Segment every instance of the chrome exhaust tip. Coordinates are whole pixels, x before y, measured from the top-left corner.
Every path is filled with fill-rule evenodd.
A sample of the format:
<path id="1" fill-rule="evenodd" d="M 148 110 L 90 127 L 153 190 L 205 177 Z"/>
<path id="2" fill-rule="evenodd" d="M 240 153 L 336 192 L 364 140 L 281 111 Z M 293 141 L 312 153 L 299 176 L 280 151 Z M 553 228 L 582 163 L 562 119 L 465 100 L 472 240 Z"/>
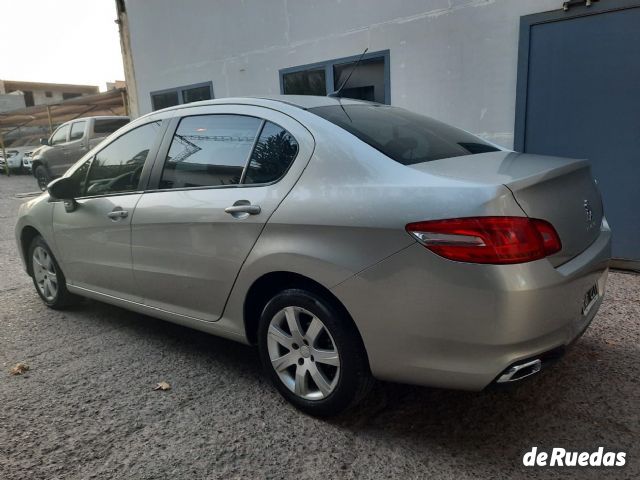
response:
<path id="1" fill-rule="evenodd" d="M 519 364 L 513 365 L 505 370 L 496 381 L 496 383 L 506 383 L 518 381 L 535 374 L 541 371 L 542 365 L 542 361 L 539 359 L 535 359 Z"/>

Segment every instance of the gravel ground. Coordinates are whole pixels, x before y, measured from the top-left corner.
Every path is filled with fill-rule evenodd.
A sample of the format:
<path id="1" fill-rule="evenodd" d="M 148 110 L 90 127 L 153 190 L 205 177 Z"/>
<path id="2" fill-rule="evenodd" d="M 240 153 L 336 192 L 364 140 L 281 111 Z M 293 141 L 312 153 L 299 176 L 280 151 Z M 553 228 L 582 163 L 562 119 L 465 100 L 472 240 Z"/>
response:
<path id="1" fill-rule="evenodd" d="M 35 190 L 35 181 L 27 176 L 0 177 L 0 463 L 0 479 L 179 478 L 454 478 L 640 478 L 639 452 L 640 275 L 612 273 L 606 300 L 590 329 L 556 367 L 514 390 L 470 393 L 380 383 L 362 407 L 343 418 L 323 421 L 304 416 L 286 404 L 267 382 L 260 369 L 256 352 L 251 348 L 97 302 L 90 302 L 61 313 L 44 308 L 21 268 L 14 245 L 13 231 L 17 206 L 23 201 L 14 194 Z M 522 455 L 533 446 L 595 452 L 599 446 L 628 453 L 626 467 L 605 469 L 583 468 L 557 469 L 521 467 Z M 31 369 L 23 376 L 10 376 L 8 370 L 19 361 L 27 363 Z M 155 383 L 167 380 L 172 386 L 171 391 L 152 391 Z"/>

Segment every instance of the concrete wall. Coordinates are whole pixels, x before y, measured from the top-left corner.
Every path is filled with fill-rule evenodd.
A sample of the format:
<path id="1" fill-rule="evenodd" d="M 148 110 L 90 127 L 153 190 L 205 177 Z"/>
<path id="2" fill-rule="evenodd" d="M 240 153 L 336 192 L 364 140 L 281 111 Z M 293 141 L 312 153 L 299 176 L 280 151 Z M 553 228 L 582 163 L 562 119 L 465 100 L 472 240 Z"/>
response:
<path id="1" fill-rule="evenodd" d="M 0 112 L 10 111 L 25 108 L 24 95 L 20 94 L 4 94 L 0 93 Z"/>
<path id="2" fill-rule="evenodd" d="M 40 105 L 53 104 L 58 103 L 63 101 L 63 96 L 62 92 L 55 91 L 51 91 L 51 96 L 49 97 L 46 96 L 45 90 L 32 90 L 33 94 L 34 101 L 34 105 Z"/>
<path id="3" fill-rule="evenodd" d="M 391 103 L 420 112 L 461 127 L 510 148 L 513 143 L 519 16 L 560 8 L 560 0 L 235 0 L 125 0 L 130 34 L 131 59 L 135 68 L 135 88 L 139 113 L 151 112 L 150 92 L 212 80 L 215 97 L 274 94 L 280 93 L 278 69 L 360 54 L 366 46 L 372 51 L 390 49 L 391 75 Z"/>

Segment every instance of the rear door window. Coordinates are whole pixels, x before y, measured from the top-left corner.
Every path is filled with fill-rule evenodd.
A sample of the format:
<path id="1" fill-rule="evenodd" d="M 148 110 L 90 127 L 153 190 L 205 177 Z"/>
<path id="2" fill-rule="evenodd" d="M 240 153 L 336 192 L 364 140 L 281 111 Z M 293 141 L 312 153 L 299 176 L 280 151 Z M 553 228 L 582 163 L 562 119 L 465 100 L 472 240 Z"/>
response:
<path id="1" fill-rule="evenodd" d="M 84 135 L 85 128 L 86 124 L 86 121 L 79 121 L 72 124 L 71 129 L 70 136 L 69 140 L 72 141 L 81 139 Z"/>
<path id="2" fill-rule="evenodd" d="M 221 114 L 182 117 L 174 136 L 164 165 L 159 188 L 164 189 L 215 186 L 236 185 L 240 183 L 243 171 L 255 142 L 262 120 L 249 116 Z"/>
<path id="3" fill-rule="evenodd" d="M 337 125 L 392 159 L 404 165 L 409 165 L 446 158 L 495 151 L 499 148 L 469 133 L 430 118 L 400 108 L 377 104 L 346 104 L 310 108 L 311 112 Z"/>

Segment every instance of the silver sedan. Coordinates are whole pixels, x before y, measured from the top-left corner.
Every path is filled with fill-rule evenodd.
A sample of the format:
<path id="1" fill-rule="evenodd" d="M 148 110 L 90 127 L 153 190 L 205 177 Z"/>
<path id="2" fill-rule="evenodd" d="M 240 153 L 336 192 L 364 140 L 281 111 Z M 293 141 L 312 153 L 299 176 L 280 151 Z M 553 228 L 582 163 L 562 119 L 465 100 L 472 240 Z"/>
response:
<path id="1" fill-rule="evenodd" d="M 278 390 L 295 406 L 316 416 L 333 415 L 353 405 L 367 393 L 374 378 L 449 388 L 479 390 L 491 384 L 516 382 L 539 372 L 587 329 L 602 301 L 607 277 L 611 235 L 588 161 L 508 152 L 464 131 L 397 107 L 337 98 L 290 96 L 269 98 L 233 98 L 182 105 L 148 114 L 117 131 L 88 153 L 41 196 L 22 205 L 15 231 L 26 269 L 44 303 L 59 309 L 84 296 L 259 347 L 262 362 Z"/>

